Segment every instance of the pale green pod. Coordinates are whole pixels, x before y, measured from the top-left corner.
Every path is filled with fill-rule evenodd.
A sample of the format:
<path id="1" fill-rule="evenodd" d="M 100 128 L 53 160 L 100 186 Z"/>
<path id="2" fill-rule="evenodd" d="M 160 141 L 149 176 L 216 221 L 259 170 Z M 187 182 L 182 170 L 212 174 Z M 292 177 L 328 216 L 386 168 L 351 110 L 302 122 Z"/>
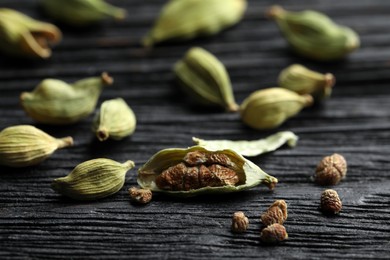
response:
<path id="1" fill-rule="evenodd" d="M 61 31 L 57 27 L 52 24 L 38 21 L 31 18 L 15 10 L 4 8 L 0 8 L 0 50 L 6 54 L 20 57 L 39 58 L 49 58 L 52 53 L 50 46 L 60 42 L 62 35 Z"/>
<path id="2" fill-rule="evenodd" d="M 185 0 L 170 0 L 163 8 L 151 31 L 143 38 L 143 46 L 152 46 L 157 43 L 169 40 L 186 40 L 202 36 L 206 36 L 216 34 L 222 30 L 239 22 L 242 18 L 245 12 L 247 5 L 246 0 Z"/>
<path id="3" fill-rule="evenodd" d="M 242 156 L 251 157 L 274 151 L 286 144 L 290 147 L 295 147 L 297 143 L 298 137 L 293 132 L 289 131 L 282 131 L 275 134 L 271 135 L 266 138 L 255 140 L 240 140 L 236 141 L 228 140 L 206 140 L 193 137 L 193 142 L 197 145 L 201 146 L 209 150 L 217 150 L 230 149 L 242 155 Z"/>
<path id="4" fill-rule="evenodd" d="M 87 26 L 92 24 L 97 23 L 103 20 L 111 18 L 118 20 L 123 20 L 126 16 L 126 10 L 116 7 L 101 0 L 44 0 L 40 3 L 42 3 L 43 8 L 47 14 L 51 17 L 56 20 L 72 26 L 79 27 Z"/>
<path id="5" fill-rule="evenodd" d="M 279 6 L 270 7 L 268 14 L 271 18 L 275 19 L 281 31 L 291 46 L 298 54 L 314 60 L 325 61 L 337 60 L 342 58 L 359 47 L 360 43 L 359 36 L 351 29 L 347 27 L 341 26 L 335 23 L 327 16 L 319 12 L 309 10 L 298 12 L 291 12 L 285 10 Z"/>
<path id="6" fill-rule="evenodd" d="M 194 47 L 189 50 L 182 59 L 175 64 L 174 71 L 177 79 L 179 83 L 190 96 L 194 100 L 200 104 L 208 106 L 217 106 L 222 107 L 231 112 L 237 111 L 239 107 L 235 101 L 230 79 L 225 67 L 216 57 L 209 52 L 199 47 Z"/>
<path id="7" fill-rule="evenodd" d="M 297 64 L 294 64 L 281 71 L 278 79 L 279 87 L 285 88 L 295 92 L 301 95 L 306 94 L 311 94 L 315 100 L 319 101 L 324 99 L 330 97 L 333 87 L 335 83 L 335 79 L 334 75 L 330 73 L 322 74 L 318 72 L 313 71 L 301 65 Z"/>
<path id="8" fill-rule="evenodd" d="M 265 184 L 268 188 L 273 189 L 278 182 L 276 178 L 269 175 L 262 170 L 256 165 L 243 157 L 234 151 L 228 149 L 212 151 L 200 146 L 194 146 L 186 149 L 178 148 L 163 149 L 154 155 L 139 169 L 137 181 L 142 188 L 151 190 L 155 192 L 159 192 L 182 197 L 189 197 L 204 194 L 216 194 L 236 192 L 252 188 L 260 184 Z M 235 171 L 238 177 L 238 182 L 234 185 L 212 186 L 205 186 L 194 189 L 180 190 L 167 190 L 160 187 L 156 184 L 156 180 L 163 172 L 171 167 L 184 162 L 186 156 L 193 152 L 199 152 L 211 157 L 217 157 L 222 155 L 227 157 L 229 162 L 226 164 L 231 170 Z M 187 177 L 183 177 L 183 183 Z M 193 183 L 188 184 L 193 185 Z"/>
<path id="9" fill-rule="evenodd" d="M 96 116 L 94 120 L 93 126 L 93 130 L 96 134 L 97 138 L 101 141 L 107 140 L 109 138 L 116 140 L 120 140 L 134 133 L 136 126 L 136 117 L 133 111 L 122 98 L 115 98 L 117 99 L 108 100 L 103 102 L 99 111 Z"/>
<path id="10" fill-rule="evenodd" d="M 13 126 L 6 128 L 0 132 L 0 165 L 3 165 L 13 167 L 23 167 L 35 165 L 41 163 L 58 149 L 64 148 L 73 145 L 73 139 L 70 137 L 66 137 L 57 139 L 34 127 L 29 125 L 19 125 L 17 126 Z"/>
<path id="11" fill-rule="evenodd" d="M 93 77 L 80 80 L 71 84 L 55 79 L 45 79 L 31 92 L 23 92 L 20 97 L 21 105 L 29 116 L 38 122 L 46 124 L 57 125 L 63 125 L 75 123 L 88 116 L 94 111 L 96 104 L 104 86 L 111 85 L 114 81 L 107 73 L 103 73 L 100 77 Z"/>
<path id="12" fill-rule="evenodd" d="M 244 100 L 240 108 L 241 118 L 244 123 L 249 126 L 256 129 L 271 129 L 280 126 L 284 121 L 300 112 L 303 108 L 313 104 L 313 98 L 309 95 L 303 95 L 301 96 L 292 91 L 282 88 L 269 88 L 256 91 Z"/>
<path id="13" fill-rule="evenodd" d="M 105 158 L 99 158 L 84 162 L 76 166 L 67 176 L 59 178 L 53 180 L 51 186 L 53 190 L 60 194 L 76 200 L 93 200 L 107 197 L 116 193 L 123 187 L 127 171 L 134 167 L 134 161 L 128 161 L 121 163 Z"/>

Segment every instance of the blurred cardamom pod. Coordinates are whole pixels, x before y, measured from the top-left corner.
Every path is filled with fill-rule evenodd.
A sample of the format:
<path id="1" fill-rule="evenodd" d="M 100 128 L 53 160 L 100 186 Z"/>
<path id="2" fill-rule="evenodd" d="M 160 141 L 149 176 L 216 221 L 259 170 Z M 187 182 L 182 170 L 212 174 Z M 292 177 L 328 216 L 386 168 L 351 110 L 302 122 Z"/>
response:
<path id="1" fill-rule="evenodd" d="M 62 35 L 60 30 L 52 24 L 38 21 L 31 18 L 15 10 L 4 8 L 0 8 L 0 50 L 6 54 L 15 56 L 35 58 L 48 58 L 51 56 L 52 52 L 49 46 L 50 45 L 60 42 Z"/>
<path id="2" fill-rule="evenodd" d="M 101 106 L 100 110 L 97 114 L 94 120 L 93 126 L 93 130 L 96 134 L 97 138 L 101 141 L 111 138 L 115 140 L 119 140 L 134 133 L 136 126 L 136 118 L 134 113 L 132 110 L 122 98 L 118 98 L 116 99 L 108 100 L 103 102 Z"/>
<path id="3" fill-rule="evenodd" d="M 58 125 L 72 124 L 88 116 L 95 108 L 98 99 L 104 86 L 113 84 L 113 79 L 106 73 L 102 73 L 101 77 L 93 77 L 83 79 L 71 84 L 55 79 L 45 79 L 31 92 L 23 92 L 20 97 L 21 104 L 28 115 L 35 120 L 41 123 L 47 124 Z"/>
<path id="4" fill-rule="evenodd" d="M 333 87 L 335 83 L 335 77 L 330 73 L 322 74 L 311 70 L 303 66 L 298 64 L 294 64 L 284 69 L 279 75 L 279 86 L 288 89 L 297 93 L 301 95 L 304 94 L 311 94 L 314 98 L 314 99 L 319 101 L 326 98 L 330 97 Z"/>
<path id="5" fill-rule="evenodd" d="M 224 65 L 213 55 L 204 49 L 198 47 L 194 47 L 189 50 L 182 59 L 175 64 L 174 71 L 179 83 L 188 94 L 197 102 L 204 105 L 219 106 L 224 108 L 228 111 L 234 112 L 238 110 L 238 106 L 235 101 L 229 76 Z"/>
<path id="6" fill-rule="evenodd" d="M 13 126 L 6 128 L 0 132 L 0 165 L 4 165 L 12 167 L 24 167 L 38 164 L 47 158 L 58 149 L 74 145 L 72 137 L 66 137 L 58 139 L 51 136 L 33 126 L 27 125 L 19 125 L 17 126 Z"/>
<path id="7" fill-rule="evenodd" d="M 247 6 L 246 0 L 185 0 L 170 0 L 163 8 L 151 31 L 143 38 L 143 46 L 152 46 L 157 43 L 169 40 L 185 40 L 195 38 L 199 36 L 204 36 L 217 34 L 218 32 L 239 22 L 243 16 Z"/>
<path id="8" fill-rule="evenodd" d="M 40 3 L 42 3 L 43 8 L 47 14 L 51 17 L 56 20 L 72 26 L 78 27 L 87 26 L 109 18 L 113 18 L 117 20 L 123 20 L 126 16 L 126 10 L 111 5 L 102 0 L 55 0 L 57 1 L 49 0 L 44 0 Z"/>
<path id="9" fill-rule="evenodd" d="M 244 100 L 240 108 L 241 118 L 244 123 L 249 126 L 256 129 L 270 129 L 275 128 L 282 124 L 284 121 L 300 112 L 303 108 L 313 104 L 313 98 L 307 94 L 301 96 L 287 89 L 281 88 L 269 88 L 256 91 Z"/>
<path id="10" fill-rule="evenodd" d="M 335 23 L 327 16 L 319 12 L 309 10 L 298 12 L 292 12 L 285 10 L 279 6 L 274 6 L 269 9 L 268 14 L 270 18 L 275 19 L 281 31 L 289 43 L 296 52 L 301 55 L 314 60 L 326 61 L 335 60 L 342 58 L 359 47 L 360 43 L 359 36 L 351 29 L 347 27 L 341 26 Z"/>
<path id="11" fill-rule="evenodd" d="M 99 158 L 84 162 L 76 166 L 67 176 L 55 179 L 53 181 L 51 186 L 53 190 L 62 195 L 78 200 L 93 200 L 106 197 L 116 193 L 123 187 L 127 171 L 134 167 L 134 162 L 129 160 L 124 163 L 120 163 L 109 159 Z"/>

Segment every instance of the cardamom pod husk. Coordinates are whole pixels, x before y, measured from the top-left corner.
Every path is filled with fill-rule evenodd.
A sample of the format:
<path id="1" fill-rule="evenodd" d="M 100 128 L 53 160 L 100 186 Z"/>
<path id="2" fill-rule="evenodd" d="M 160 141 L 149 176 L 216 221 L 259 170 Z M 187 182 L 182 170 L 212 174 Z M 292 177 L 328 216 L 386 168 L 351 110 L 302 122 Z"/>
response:
<path id="1" fill-rule="evenodd" d="M 243 157 L 234 151 L 229 149 L 213 151 L 199 146 L 194 146 L 186 149 L 178 148 L 163 149 L 154 155 L 139 169 L 137 181 L 140 186 L 145 189 L 149 189 L 155 192 L 160 192 L 183 197 L 188 197 L 203 194 L 211 194 L 237 192 L 251 188 L 260 184 L 263 184 L 272 189 L 276 186 L 277 179 L 267 174 L 256 165 Z"/>
<path id="2" fill-rule="evenodd" d="M 314 60 L 325 61 L 337 60 L 342 58 L 359 47 L 360 43 L 359 36 L 351 29 L 347 27 L 341 26 L 335 23 L 327 16 L 319 12 L 309 10 L 298 12 L 292 12 L 285 10 L 279 6 L 274 6 L 269 9 L 268 14 L 269 17 L 276 20 L 279 28 L 292 48 L 299 54 L 303 56 Z"/>
<path id="3" fill-rule="evenodd" d="M 38 21 L 19 12 L 11 9 L 1 8 L 0 11 L 0 50 L 6 54 L 20 57 L 39 58 L 49 58 L 52 53 L 50 46 L 59 43 L 62 37 L 62 33 L 55 25 L 48 23 Z"/>
<path id="4" fill-rule="evenodd" d="M 63 1 L 43 0 L 41 3 L 46 13 L 51 17 L 56 20 L 71 26 L 77 27 L 81 27 L 90 25 L 101 21 L 106 19 L 111 18 L 118 20 L 123 20 L 126 16 L 126 10 L 114 6 L 102 0 L 69 0 Z"/>
<path id="5" fill-rule="evenodd" d="M 101 141 L 107 140 L 109 138 L 116 140 L 120 140 L 134 133 L 136 126 L 136 118 L 134 113 L 132 110 L 122 98 L 118 98 L 114 99 L 108 100 L 102 103 L 101 107 L 94 120 L 93 126 L 93 130 L 96 134 L 97 138 Z"/>
<path id="6" fill-rule="evenodd" d="M 106 73 L 102 73 L 101 77 L 93 77 L 83 79 L 71 84 L 55 79 L 45 79 L 31 92 L 23 92 L 20 97 L 21 105 L 29 116 L 38 122 L 46 124 L 57 125 L 63 125 L 75 123 L 86 117 L 94 111 L 98 99 L 104 86 L 113 84 L 113 79 Z"/>
<path id="7" fill-rule="evenodd" d="M 217 106 L 222 107 L 231 112 L 237 111 L 239 107 L 235 101 L 230 79 L 225 67 L 214 55 L 203 49 L 198 47 L 194 47 L 189 50 L 182 59 L 175 64 L 174 69 L 175 74 L 178 81 L 181 86 L 197 103 L 208 106 Z"/>
<path id="8" fill-rule="evenodd" d="M 320 101 L 327 98 L 331 96 L 332 88 L 335 83 L 335 77 L 330 73 L 322 74 L 311 70 L 301 65 L 297 64 L 293 64 L 282 71 L 279 75 L 278 81 L 280 87 L 288 89 L 297 93 L 301 95 L 306 94 L 311 94 L 316 101 Z"/>
<path id="9" fill-rule="evenodd" d="M 29 125 L 18 125 L 5 128 L 0 133 L 0 165 L 3 165 L 13 167 L 23 167 L 35 165 L 41 163 L 58 149 L 64 148 L 73 145 L 73 139 L 70 137 L 66 137 L 57 139 L 34 127 Z"/>
<path id="10" fill-rule="evenodd" d="M 279 126 L 289 118 L 294 116 L 298 113 L 305 107 L 309 106 L 313 103 L 313 99 L 311 95 L 303 95 L 301 96 L 292 91 L 282 88 L 269 88 L 256 91 L 244 100 L 240 108 L 241 120 L 247 125 L 255 129 L 271 129 Z"/>
<path id="11" fill-rule="evenodd" d="M 142 42 L 144 46 L 152 46 L 158 43 L 169 40 L 186 40 L 202 36 L 213 35 L 228 27 L 232 26 L 241 20 L 245 12 L 247 5 L 246 0 L 185 0 L 170 0 L 163 8 L 158 19 L 149 33 L 144 38 Z"/>
<path id="12" fill-rule="evenodd" d="M 120 163 L 110 159 L 103 158 L 99 158 L 84 162 L 76 166 L 67 176 L 59 178 L 53 180 L 51 186 L 53 190 L 62 195 L 78 200 L 93 200 L 107 197 L 116 193 L 123 187 L 127 171 L 134 167 L 134 162 L 129 160 L 123 163 Z"/>

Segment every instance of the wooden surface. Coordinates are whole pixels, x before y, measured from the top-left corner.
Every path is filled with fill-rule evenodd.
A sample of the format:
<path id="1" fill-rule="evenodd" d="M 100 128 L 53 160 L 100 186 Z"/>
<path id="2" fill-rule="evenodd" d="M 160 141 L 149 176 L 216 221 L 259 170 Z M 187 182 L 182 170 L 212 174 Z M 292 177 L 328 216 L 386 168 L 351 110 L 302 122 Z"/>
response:
<path id="1" fill-rule="evenodd" d="M 57 137 L 71 135 L 75 140 L 75 147 L 57 151 L 50 159 L 35 167 L 16 169 L 0 167 L 0 259 L 60 258 L 145 259 L 199 259 L 290 258 L 303 259 L 344 258 L 349 259 L 390 258 L 390 174 L 390 1 L 373 0 L 283 1 L 250 1 L 245 17 L 240 24 L 216 36 L 183 43 L 161 45 L 148 53 L 137 42 L 148 31 L 165 0 L 110 1 L 129 10 L 129 17 L 122 23 L 109 22 L 86 31 L 77 31 L 63 27 L 64 41 L 54 49 L 54 56 L 46 61 L 22 61 L 0 56 L 0 128 L 21 124 L 35 124 L 19 106 L 18 99 L 21 91 L 29 91 L 44 78 L 52 77 L 71 82 L 84 77 L 95 76 L 106 70 L 115 78 L 115 84 L 105 90 L 99 101 L 122 96 L 134 110 L 138 120 L 137 130 L 132 137 L 119 142 L 98 143 L 90 130 L 93 116 L 75 125 L 63 127 L 36 126 Z M 137 206 L 130 203 L 126 190 L 136 184 L 136 170 L 157 151 L 165 148 L 192 146 L 191 136 L 207 139 L 255 139 L 267 136 L 279 130 L 291 130 L 301 138 L 295 149 L 285 148 L 252 160 L 268 173 L 278 178 L 280 183 L 272 193 L 262 186 L 240 193 L 220 196 L 179 199 L 156 195 L 151 203 L 145 206 Z M 332 98 L 323 105 L 307 109 L 274 131 L 257 131 L 249 129 L 241 123 L 238 115 L 204 109 L 191 105 L 173 83 L 172 65 L 193 45 L 204 47 L 213 53 L 225 64 L 232 79 L 236 100 L 240 102 L 255 90 L 275 86 L 278 73 L 285 67 L 293 63 L 300 63 L 318 71 L 334 73 L 337 79 Z M 275 2 L 294 10 L 309 8 L 325 12 L 335 20 L 356 30 L 361 37 L 362 47 L 342 62 L 323 64 L 304 60 L 291 53 L 274 23 L 263 18 L 266 8 Z M 76 202 L 64 198 L 51 191 L 50 183 L 55 178 L 67 175 L 77 164 L 96 157 L 107 157 L 118 161 L 135 160 L 136 168 L 128 172 L 124 188 L 114 196 L 94 202 Z M 343 210 L 338 217 L 326 217 L 318 210 L 320 194 L 324 188 L 314 185 L 310 178 L 320 158 L 335 152 L 343 154 L 349 163 L 347 178 L 335 187 L 343 201 Z M 265 246 L 259 241 L 260 215 L 276 199 L 286 199 L 289 209 L 289 216 L 285 226 L 289 234 L 289 240 L 277 246 Z M 16 9 L 47 21 L 37 7 L 38 1 L 26 0 L 1 0 L 0 5 Z M 237 210 L 243 210 L 251 220 L 247 234 L 235 235 L 230 232 L 231 216 Z"/>

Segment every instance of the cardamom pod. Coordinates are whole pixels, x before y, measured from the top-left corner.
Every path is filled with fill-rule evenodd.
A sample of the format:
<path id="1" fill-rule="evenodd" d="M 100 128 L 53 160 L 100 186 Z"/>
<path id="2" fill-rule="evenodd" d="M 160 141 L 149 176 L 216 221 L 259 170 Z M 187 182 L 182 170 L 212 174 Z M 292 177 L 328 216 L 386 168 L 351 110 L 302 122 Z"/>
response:
<path id="1" fill-rule="evenodd" d="M 99 158 L 84 162 L 76 166 L 67 176 L 55 179 L 53 181 L 51 186 L 53 190 L 62 195 L 78 200 L 93 200 L 106 197 L 116 193 L 123 187 L 127 171 L 134 167 L 134 162 L 129 160 L 124 163 L 120 163 L 106 158 Z"/>
<path id="2" fill-rule="evenodd" d="M 311 70 L 303 66 L 298 64 L 294 64 L 286 68 L 280 73 L 279 78 L 279 86 L 288 89 L 297 93 L 301 95 L 306 94 L 311 94 L 315 100 L 319 101 L 324 99 L 330 97 L 333 87 L 335 83 L 335 77 L 330 73 L 322 74 Z"/>
<path id="3" fill-rule="evenodd" d="M 0 8 L 0 50 L 6 54 L 23 57 L 38 58 L 48 58 L 51 56 L 52 52 L 49 46 L 50 45 L 60 42 L 62 35 L 60 30 L 52 24 L 38 21 L 19 12 L 11 9 L 4 8 Z"/>
<path id="4" fill-rule="evenodd" d="M 68 84 L 60 80 L 54 79 L 45 79 L 31 92 L 23 92 L 20 97 L 21 105 L 29 116 L 40 123 L 56 125 L 62 125 L 75 123 L 91 114 L 94 110 L 98 99 L 104 86 L 113 84 L 113 80 L 107 73 L 103 73 L 100 77 L 93 77 L 80 80 L 72 84 Z"/>
<path id="5" fill-rule="evenodd" d="M 3 165 L 13 167 L 24 167 L 39 164 L 47 158 L 58 149 L 74 145 L 72 137 L 66 137 L 57 139 L 34 127 L 29 125 L 19 125 L 5 128 L 0 133 L 0 165 Z"/>
<path id="6" fill-rule="evenodd" d="M 245 12 L 247 5 L 246 0 L 188 0 L 184 1 L 180 0 L 170 0 L 163 8 L 160 15 L 151 31 L 143 38 L 143 46 L 152 46 L 158 43 L 169 40 L 185 40 L 195 38 L 199 36 L 204 36 L 213 35 L 228 27 L 232 26 L 241 20 Z"/>
<path id="7" fill-rule="evenodd" d="M 279 6 L 274 6 L 269 9 L 268 13 L 269 17 L 275 19 L 279 28 L 292 48 L 299 54 L 306 57 L 314 60 L 325 61 L 336 60 L 342 58 L 359 47 L 360 43 L 359 36 L 351 29 L 347 27 L 341 26 L 335 23 L 327 16 L 319 12 L 309 10 L 298 12 L 292 12 L 285 10 Z"/>
<path id="8" fill-rule="evenodd" d="M 96 134 L 97 138 L 101 141 L 111 138 L 115 140 L 119 140 L 134 133 L 136 126 L 136 118 L 134 113 L 130 107 L 126 103 L 121 97 L 116 99 L 108 100 L 102 103 L 100 110 L 95 117 L 93 126 L 93 130 Z"/>
<path id="9" fill-rule="evenodd" d="M 236 192 L 254 187 L 262 183 L 272 189 L 276 186 L 277 179 L 267 174 L 256 165 L 230 149 L 211 151 L 199 146 L 194 146 L 187 149 L 176 148 L 164 149 L 154 155 L 139 169 L 137 181 L 140 186 L 145 189 L 149 189 L 156 192 L 160 192 L 183 197 L 195 196 L 201 194 L 225 193 Z"/>
<path id="10" fill-rule="evenodd" d="M 99 22 L 108 18 L 113 18 L 119 20 L 123 20 L 126 16 L 126 10 L 111 5 L 102 0 L 70 0 L 62 1 L 44 0 L 41 2 L 45 12 L 51 17 L 56 20 L 72 26 L 79 27 L 87 26 L 95 23 Z"/>
<path id="11" fill-rule="evenodd" d="M 270 129 L 275 128 L 282 124 L 284 121 L 300 112 L 303 108 L 312 104 L 314 99 L 309 95 L 303 95 L 301 96 L 289 90 L 282 88 L 269 88 L 256 91 L 246 98 L 241 105 L 240 112 L 242 121 L 249 126 L 256 129 Z"/>
<path id="12" fill-rule="evenodd" d="M 174 71 L 179 83 L 183 88 L 194 100 L 203 105 L 216 106 L 222 107 L 229 111 L 233 112 L 238 110 L 238 106 L 235 101 L 229 76 L 224 65 L 213 55 L 204 49 L 197 47 L 193 47 L 185 55 L 183 59 L 177 62 L 174 67 Z"/>

